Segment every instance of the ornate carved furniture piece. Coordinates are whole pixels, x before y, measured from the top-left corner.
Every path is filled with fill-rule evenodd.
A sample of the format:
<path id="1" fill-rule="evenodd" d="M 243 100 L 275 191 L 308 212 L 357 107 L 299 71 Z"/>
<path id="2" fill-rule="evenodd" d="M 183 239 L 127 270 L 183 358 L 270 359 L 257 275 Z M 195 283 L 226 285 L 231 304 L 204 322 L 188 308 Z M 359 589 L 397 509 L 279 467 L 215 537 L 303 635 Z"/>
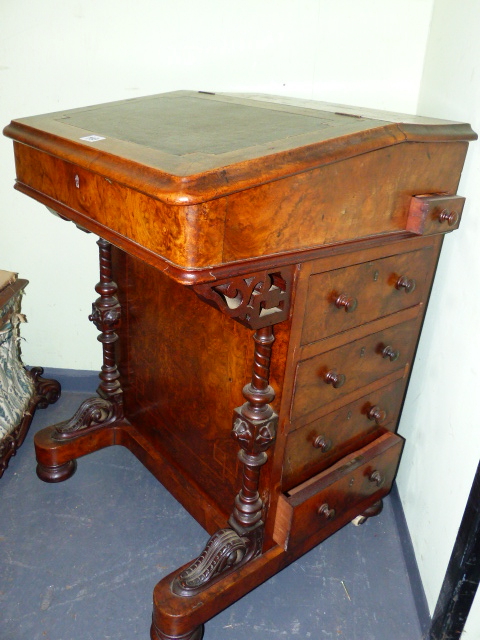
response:
<path id="1" fill-rule="evenodd" d="M 100 280 L 91 318 L 99 330 L 104 354 L 97 396 L 85 402 L 71 419 L 41 431 L 35 436 L 39 476 L 49 482 L 65 480 L 74 472 L 77 458 L 113 443 L 127 446 L 211 535 L 210 541 L 199 541 L 199 558 L 159 582 L 154 593 L 152 640 L 198 640 L 202 635 L 204 622 L 353 519 L 377 514 L 396 474 L 404 440 L 395 433 L 444 233 L 458 227 L 464 201 L 456 192 L 469 141 L 477 138 L 468 125 L 281 98 L 177 92 L 12 121 L 4 133 L 14 139 L 18 190 L 34 198 L 64 218 L 100 236 Z"/>
<path id="2" fill-rule="evenodd" d="M 18 278 L 16 273 L 0 270 L 0 478 L 2 477 L 10 461 L 24 441 L 35 412 L 37 408 L 43 408 L 57 400 L 60 394 L 60 385 L 55 381 L 42 378 L 43 368 L 36 367 L 29 371 L 25 369 L 21 360 L 19 324 L 26 320 L 21 311 L 21 298 L 29 281 Z"/>

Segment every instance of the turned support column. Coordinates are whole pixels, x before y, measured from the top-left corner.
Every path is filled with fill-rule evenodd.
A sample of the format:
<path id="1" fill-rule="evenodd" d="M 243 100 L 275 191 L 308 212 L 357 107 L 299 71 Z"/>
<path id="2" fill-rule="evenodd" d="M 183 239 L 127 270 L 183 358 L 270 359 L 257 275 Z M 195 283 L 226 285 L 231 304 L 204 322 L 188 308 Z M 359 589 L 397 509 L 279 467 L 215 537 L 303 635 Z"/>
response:
<path id="1" fill-rule="evenodd" d="M 121 311 L 119 302 L 116 296 L 117 286 L 112 277 L 111 244 L 105 240 L 100 238 L 97 243 L 99 247 L 100 267 L 100 280 L 95 289 L 99 296 L 92 306 L 92 312 L 89 318 L 100 332 L 98 339 L 102 344 L 103 354 L 103 363 L 99 375 L 100 381 L 97 391 L 98 395 L 84 401 L 72 418 L 59 423 L 38 433 L 35 441 L 37 453 L 37 475 L 46 482 L 60 482 L 72 476 L 76 469 L 76 458 L 111 443 L 109 437 L 102 437 L 97 433 L 102 430 L 110 429 L 114 424 L 123 419 L 123 395 L 115 355 L 115 344 L 118 339 L 116 331 L 120 323 Z M 95 435 L 81 446 L 68 444 L 91 435 Z"/>
<path id="2" fill-rule="evenodd" d="M 269 383 L 269 370 L 272 344 L 274 340 L 273 330 L 270 326 L 258 329 L 254 335 L 255 348 L 252 381 L 242 389 L 247 403 L 234 410 L 232 435 L 241 447 L 239 458 L 243 465 L 242 486 L 234 501 L 234 508 L 228 523 L 230 527 L 217 531 L 210 539 L 200 556 L 186 569 L 179 574 L 172 583 L 172 592 L 177 595 L 189 597 L 198 594 L 216 581 L 260 554 L 262 549 L 264 524 L 262 519 L 263 503 L 258 492 L 260 469 L 267 460 L 266 450 L 274 442 L 278 418 L 269 404 L 276 397 Z"/>
<path id="3" fill-rule="evenodd" d="M 270 404 L 276 396 L 269 382 L 271 354 L 274 341 L 274 325 L 287 319 L 289 314 L 294 273 L 294 266 L 287 266 L 271 272 L 263 271 L 196 286 L 192 288 L 202 300 L 232 319 L 253 330 L 254 351 L 252 379 L 242 390 L 246 403 L 234 409 L 232 436 L 241 447 L 238 456 L 242 464 L 242 480 L 227 527 L 213 534 L 201 554 L 177 575 L 172 574 L 159 583 L 155 589 L 153 622 L 151 629 L 151 640 L 200 640 L 203 634 L 203 623 L 238 598 L 240 592 L 244 593 L 253 588 L 252 577 L 258 570 L 257 564 L 266 566 L 261 578 L 253 580 L 257 584 L 267 578 L 267 566 L 272 560 L 279 562 L 278 547 L 262 555 L 264 532 L 265 506 L 259 495 L 260 468 L 268 461 L 267 450 L 275 441 L 278 418 Z"/>
<path id="4" fill-rule="evenodd" d="M 239 458 L 243 465 L 242 487 L 235 499 L 235 506 L 229 521 L 230 526 L 240 534 L 250 531 L 262 522 L 263 503 L 258 493 L 260 470 L 267 460 L 266 450 L 274 442 L 278 418 L 269 404 L 275 399 L 274 389 L 269 385 L 269 373 L 272 345 L 274 341 L 273 328 L 269 326 L 257 330 L 253 337 L 255 345 L 253 369 L 251 382 L 243 388 L 243 394 L 248 402 L 234 410 L 233 430 L 232 434 L 241 447 Z"/>
<path id="5" fill-rule="evenodd" d="M 116 297 L 117 285 L 112 279 L 111 243 L 101 238 L 96 242 L 99 247 L 100 280 L 95 289 L 100 296 L 92 306 L 92 313 L 89 318 L 95 325 L 100 333 L 97 339 L 102 343 L 103 353 L 103 364 L 99 374 L 100 382 L 97 392 L 101 397 L 117 403 L 121 403 L 122 392 L 115 355 L 115 346 L 118 336 L 115 331 L 119 326 L 121 315 L 121 307 Z"/>

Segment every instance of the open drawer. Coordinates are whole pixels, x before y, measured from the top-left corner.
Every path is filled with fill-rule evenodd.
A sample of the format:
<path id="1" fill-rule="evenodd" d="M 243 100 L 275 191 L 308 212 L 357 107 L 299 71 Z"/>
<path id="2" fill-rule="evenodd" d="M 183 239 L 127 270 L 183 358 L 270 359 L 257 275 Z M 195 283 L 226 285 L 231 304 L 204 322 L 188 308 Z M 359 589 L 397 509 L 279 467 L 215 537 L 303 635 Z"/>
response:
<path id="1" fill-rule="evenodd" d="M 274 535 L 275 541 L 287 550 L 296 549 L 304 543 L 305 550 L 323 540 L 357 516 L 389 492 L 396 473 L 404 442 L 402 438 L 392 433 L 385 433 L 367 446 L 344 458 L 328 469 L 305 482 L 280 497 L 277 508 Z"/>

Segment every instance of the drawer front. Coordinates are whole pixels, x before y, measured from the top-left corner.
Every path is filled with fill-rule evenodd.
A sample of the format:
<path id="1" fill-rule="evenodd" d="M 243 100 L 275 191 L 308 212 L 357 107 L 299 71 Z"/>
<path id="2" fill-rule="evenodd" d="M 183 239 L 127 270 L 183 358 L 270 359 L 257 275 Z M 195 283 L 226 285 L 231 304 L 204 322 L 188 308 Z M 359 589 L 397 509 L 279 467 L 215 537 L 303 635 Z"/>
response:
<path id="1" fill-rule="evenodd" d="M 312 275 L 310 278 L 305 317 L 302 333 L 302 344 L 306 344 L 335 334 L 417 304 L 422 301 L 428 289 L 431 277 L 431 265 L 434 258 L 434 252 L 431 246 L 422 249 Z"/>
<path id="2" fill-rule="evenodd" d="M 413 358 L 420 320 L 417 318 L 369 335 L 298 363 L 291 417 L 292 421 L 314 411 L 319 407 L 335 401 L 358 389 L 405 367 Z"/>
<path id="3" fill-rule="evenodd" d="M 344 458 L 332 467 L 285 495 L 281 494 L 278 506 L 274 532 L 274 540 L 286 549 L 297 546 L 310 538 L 316 543 L 327 537 L 366 509 L 389 492 L 397 470 L 404 440 L 391 432 L 381 436 L 369 445 Z"/>
<path id="4" fill-rule="evenodd" d="M 404 393 L 405 381 L 401 379 L 396 382 L 370 393 L 332 413 L 326 415 L 321 418 L 290 433 L 286 445 L 282 486 L 285 491 L 327 468 L 346 455 L 366 445 L 387 430 L 393 431 L 397 423 Z"/>
<path id="5" fill-rule="evenodd" d="M 406 229 L 416 234 L 423 235 L 440 233 L 444 233 L 455 230 L 459 226 L 465 201 L 465 198 L 457 195 L 431 195 L 416 196 L 412 197 L 407 222 Z"/>

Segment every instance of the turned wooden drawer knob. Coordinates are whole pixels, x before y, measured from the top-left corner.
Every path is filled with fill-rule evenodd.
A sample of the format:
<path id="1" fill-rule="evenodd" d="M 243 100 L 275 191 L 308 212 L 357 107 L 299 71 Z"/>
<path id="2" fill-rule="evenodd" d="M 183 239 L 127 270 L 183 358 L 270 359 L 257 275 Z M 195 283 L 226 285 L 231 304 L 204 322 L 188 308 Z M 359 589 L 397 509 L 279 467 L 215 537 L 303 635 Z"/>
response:
<path id="1" fill-rule="evenodd" d="M 343 374 L 339 373 L 334 369 L 330 371 L 325 375 L 325 381 L 327 384 L 331 384 L 334 388 L 338 388 L 344 385 L 347 377 Z"/>
<path id="2" fill-rule="evenodd" d="M 331 440 L 326 438 L 322 435 L 320 435 L 314 440 L 313 445 L 314 447 L 321 450 L 322 452 L 326 452 L 330 450 L 332 446 L 332 442 Z"/>
<path id="3" fill-rule="evenodd" d="M 329 507 L 328 503 L 323 503 L 318 509 L 318 514 L 323 516 L 328 520 L 330 520 L 334 518 L 336 514 L 335 509 Z"/>
<path id="4" fill-rule="evenodd" d="M 351 297 L 345 294 L 340 294 L 335 301 L 335 306 L 340 309 L 344 308 L 346 312 L 354 312 L 357 307 L 358 301 L 355 297 Z"/>
<path id="5" fill-rule="evenodd" d="M 386 421 L 387 417 L 387 412 L 383 410 L 378 406 L 374 405 L 368 412 L 367 416 L 370 420 L 374 420 L 377 425 L 380 425 Z"/>
<path id="6" fill-rule="evenodd" d="M 410 293 L 414 291 L 416 287 L 416 283 L 415 279 L 411 279 L 406 276 L 402 276 L 398 278 L 395 286 L 397 290 L 403 289 L 406 293 Z"/>
<path id="7" fill-rule="evenodd" d="M 383 349 L 382 353 L 382 357 L 385 358 L 389 358 L 391 362 L 395 361 L 399 358 L 400 354 L 399 350 L 393 348 L 392 346 L 388 345 Z"/>
<path id="8" fill-rule="evenodd" d="M 446 222 L 449 226 L 453 226 L 458 222 L 459 218 L 458 213 L 454 211 L 450 211 L 447 209 L 443 209 L 439 215 L 438 219 L 441 224 Z"/>
<path id="9" fill-rule="evenodd" d="M 377 487 L 381 487 L 384 483 L 385 479 L 383 475 L 377 470 L 374 470 L 369 477 L 370 482 L 371 482 L 377 485 Z"/>

